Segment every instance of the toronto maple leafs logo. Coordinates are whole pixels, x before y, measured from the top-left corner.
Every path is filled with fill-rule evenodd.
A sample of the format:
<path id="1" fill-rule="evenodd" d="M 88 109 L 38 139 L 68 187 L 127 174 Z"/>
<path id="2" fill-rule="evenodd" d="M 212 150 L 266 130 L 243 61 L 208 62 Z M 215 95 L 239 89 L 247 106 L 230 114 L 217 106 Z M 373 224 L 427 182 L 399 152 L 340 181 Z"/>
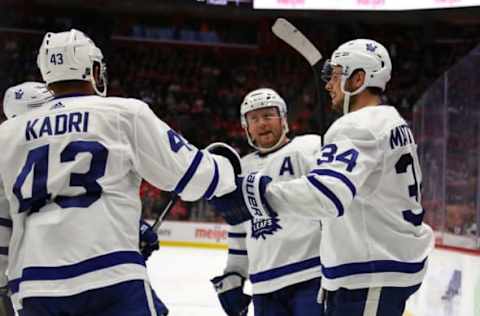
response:
<path id="1" fill-rule="evenodd" d="M 274 233 L 282 228 L 279 224 L 280 220 L 276 214 L 275 213 L 272 217 L 264 219 L 252 219 L 252 238 L 257 239 L 261 238 L 265 240 L 267 237 L 267 235 L 273 235 Z"/>
<path id="2" fill-rule="evenodd" d="M 21 89 L 17 90 L 15 92 L 15 99 L 18 100 L 22 99 L 23 95 L 24 95 L 24 91 Z"/>
<path id="3" fill-rule="evenodd" d="M 373 53 L 378 47 L 378 46 L 373 43 L 367 43 L 366 46 L 366 50 Z"/>

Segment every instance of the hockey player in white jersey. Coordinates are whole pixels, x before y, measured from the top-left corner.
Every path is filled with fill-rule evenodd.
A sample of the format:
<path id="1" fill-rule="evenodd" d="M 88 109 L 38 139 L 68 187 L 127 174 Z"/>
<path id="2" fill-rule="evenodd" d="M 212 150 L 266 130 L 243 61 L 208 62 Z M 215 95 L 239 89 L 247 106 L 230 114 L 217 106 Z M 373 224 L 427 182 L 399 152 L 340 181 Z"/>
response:
<path id="1" fill-rule="evenodd" d="M 6 90 L 3 101 L 3 111 L 8 120 L 10 119 L 39 107 L 54 97 L 47 88 L 45 83 L 39 82 L 25 82 L 11 87 Z"/>
<path id="2" fill-rule="evenodd" d="M 427 268 L 428 256 L 433 246 L 433 234 L 431 228 L 422 222 L 424 211 L 421 204 L 421 171 L 417 154 L 417 147 L 410 129 L 394 107 L 382 105 L 380 96 L 391 76 L 391 62 L 387 50 L 379 43 L 372 40 L 358 39 L 343 44 L 335 51 L 326 66 L 326 89 L 331 96 L 333 109 L 345 112 L 343 116 L 332 124 L 325 136 L 321 153 L 308 175 L 290 181 L 274 182 L 260 173 L 251 174 L 242 179 L 242 188 L 212 202 L 221 213 L 228 213 L 234 203 L 238 206 L 233 216 L 226 217 L 233 224 L 254 218 L 269 218 L 272 211 L 281 216 L 300 216 L 312 219 L 321 219 L 323 226 L 320 255 L 322 262 L 322 291 L 327 316 L 358 316 L 362 315 L 399 316 L 403 314 L 407 298 L 420 287 Z"/>
<path id="3" fill-rule="evenodd" d="M 4 95 L 3 102 L 3 111 L 7 119 L 11 119 L 40 107 L 44 103 L 52 99 L 53 95 L 48 90 L 44 82 L 25 82 L 24 83 L 13 86 L 7 89 Z M 0 290 L 1 303 L 0 304 L 0 316 L 13 316 L 14 312 L 11 300 L 10 300 L 8 287 L 5 284 Z M 11 233 L 12 225 L 11 219 L 0 218 L 0 230 L 1 234 L 9 235 Z M 8 254 L 8 245 L 1 246 L 2 251 L 0 255 L 2 265 L 6 265 L 6 262 Z"/>
<path id="4" fill-rule="evenodd" d="M 222 276 L 215 277 L 212 281 L 218 294 L 222 306 L 228 316 L 246 315 L 251 297 L 243 293 L 244 282 L 248 277 L 252 284 L 254 312 L 256 316 L 321 316 L 322 307 L 317 302 L 317 294 L 320 288 L 320 269 L 319 246 L 321 235 L 321 226 L 319 221 L 300 218 L 273 216 L 267 219 L 252 220 L 241 224 L 229 227 L 228 240 L 229 247 L 227 265 Z M 316 135 L 299 136 L 290 140 L 287 136 L 288 128 L 286 103 L 274 90 L 264 88 L 255 90 L 246 95 L 240 109 L 241 121 L 249 143 L 256 151 L 242 158 L 242 170 L 244 174 L 257 171 L 269 176 L 275 181 L 283 181 L 297 178 L 309 171 L 310 161 L 321 148 L 321 137 Z"/>
<path id="5" fill-rule="evenodd" d="M 145 103 L 134 99 L 104 97 L 106 93 L 105 68 L 101 51 L 81 31 L 73 30 L 67 32 L 46 34 L 39 51 L 38 64 L 43 77 L 55 98 L 38 109 L 7 121 L 0 126 L 0 146 L 4 152 L 0 158 L 0 220 L 12 223 L 11 233 L 0 234 L 0 246 L 8 248 L 8 259 L 3 257 L 0 266 L 0 285 L 6 285 L 5 271 L 8 271 L 8 284 L 13 294 L 12 298 L 21 316 L 88 315 L 104 316 L 111 315 L 164 315 L 165 311 L 155 305 L 145 266 L 145 261 L 139 250 L 139 223 L 141 212 L 139 193 L 140 179 L 144 178 L 163 190 L 174 191 L 184 200 L 195 200 L 228 193 L 235 188 L 233 169 L 227 159 L 197 149 L 156 117 Z"/>

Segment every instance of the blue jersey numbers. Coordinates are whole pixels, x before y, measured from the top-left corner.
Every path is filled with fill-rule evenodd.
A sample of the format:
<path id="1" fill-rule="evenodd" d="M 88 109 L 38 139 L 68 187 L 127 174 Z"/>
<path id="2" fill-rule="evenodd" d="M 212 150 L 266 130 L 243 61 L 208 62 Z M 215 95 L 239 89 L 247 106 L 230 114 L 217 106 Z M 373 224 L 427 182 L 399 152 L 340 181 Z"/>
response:
<path id="1" fill-rule="evenodd" d="M 402 174 L 407 173 L 408 167 L 411 167 L 411 172 L 413 180 L 413 184 L 408 184 L 408 191 L 409 197 L 414 198 L 419 203 L 419 194 L 421 185 L 418 181 L 413 157 L 411 153 L 407 153 L 402 155 L 395 165 L 395 169 L 397 174 Z M 415 213 L 411 210 L 404 210 L 402 213 L 405 220 L 409 222 L 415 226 L 421 225 L 425 212 L 423 208 L 419 214 Z"/>
<path id="2" fill-rule="evenodd" d="M 357 159 L 359 154 L 357 150 L 352 148 L 345 151 L 341 153 L 337 154 L 338 148 L 335 144 L 329 144 L 322 147 L 321 158 L 317 159 L 317 165 L 321 165 L 327 163 L 331 163 L 335 161 L 339 161 L 346 164 L 346 170 L 350 172 L 355 168 Z"/>
<path id="3" fill-rule="evenodd" d="M 78 207 L 83 208 L 88 207 L 101 197 L 103 190 L 97 180 L 104 176 L 106 168 L 106 164 L 108 156 L 108 151 L 105 146 L 96 141 L 72 141 L 63 150 L 60 155 L 60 162 L 65 163 L 75 161 L 77 155 L 81 153 L 88 153 L 92 156 L 88 171 L 84 173 L 71 173 L 70 178 L 68 182 L 70 186 L 75 186 L 85 188 L 85 193 L 74 196 L 59 195 L 54 198 L 54 202 L 62 208 Z M 37 212 L 51 200 L 51 193 L 49 193 L 47 188 L 49 165 L 49 145 L 44 145 L 29 151 L 25 164 L 17 177 L 12 191 L 19 201 L 19 212 L 26 212 L 30 213 Z M 23 196 L 22 189 L 28 176 L 33 172 L 31 197 L 27 198 Z"/>

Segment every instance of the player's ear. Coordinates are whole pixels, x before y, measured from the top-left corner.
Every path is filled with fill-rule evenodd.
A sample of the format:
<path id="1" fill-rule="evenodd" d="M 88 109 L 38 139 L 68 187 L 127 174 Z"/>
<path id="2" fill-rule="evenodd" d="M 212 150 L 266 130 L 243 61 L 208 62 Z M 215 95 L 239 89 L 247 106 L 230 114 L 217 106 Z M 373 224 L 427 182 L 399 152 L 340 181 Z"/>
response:
<path id="1" fill-rule="evenodd" d="M 351 79 L 351 82 L 353 90 L 354 91 L 361 87 L 363 84 L 365 80 L 365 71 L 361 70 L 356 70 L 353 75 L 352 73 Z"/>

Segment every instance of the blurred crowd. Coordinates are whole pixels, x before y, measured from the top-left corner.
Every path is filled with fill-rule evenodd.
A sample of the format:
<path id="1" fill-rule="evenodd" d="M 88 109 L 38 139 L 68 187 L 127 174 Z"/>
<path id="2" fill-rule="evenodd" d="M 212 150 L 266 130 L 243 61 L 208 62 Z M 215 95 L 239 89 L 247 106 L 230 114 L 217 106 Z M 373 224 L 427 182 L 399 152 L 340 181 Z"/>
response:
<path id="1" fill-rule="evenodd" d="M 230 23 L 226 21 L 209 21 L 178 16 L 161 19 L 141 19 L 129 17 L 122 23 L 107 23 L 108 27 L 103 27 L 105 21 L 88 23 L 86 27 L 77 26 L 77 19 L 59 16 L 52 18 L 39 15 L 4 16 L 0 25 L 0 62 L 3 66 L 0 87 L 2 94 L 9 86 L 25 81 L 38 81 L 40 77 L 35 61 L 44 30 L 58 31 L 76 27 L 83 30 L 95 40 L 100 36 L 99 45 L 106 54 L 109 77 L 109 95 L 139 98 L 147 102 L 159 117 L 185 136 L 190 142 L 201 148 L 214 141 L 224 141 L 232 145 L 243 155 L 250 152 L 239 119 L 239 107 L 246 93 L 259 87 L 269 87 L 278 91 L 287 100 L 292 135 L 323 131 L 327 126 L 322 127 L 321 106 L 326 109 L 327 122 L 332 120 L 333 114 L 328 112 L 328 98 L 324 95 L 316 96 L 312 73 L 308 65 L 301 57 L 272 36 L 269 30 L 272 20 L 264 19 L 254 23 Z M 471 50 L 480 39 L 475 26 L 397 25 L 393 24 L 383 26 L 356 23 L 346 24 L 326 24 L 321 27 L 314 21 L 298 21 L 298 25 L 328 56 L 339 43 L 352 38 L 369 37 L 384 43 L 391 53 L 393 64 L 393 73 L 384 102 L 396 106 L 407 121 L 412 122 L 415 104 L 434 82 Z M 221 221 L 205 203 L 190 203 L 178 202 L 167 218 L 176 220 Z M 141 190 L 145 217 L 151 217 L 160 212 L 168 200 L 168 195 L 143 182 Z M 475 204 L 475 194 L 463 195 L 459 198 L 463 204 Z M 455 152 L 460 154 L 465 149 L 459 144 Z M 459 176 L 450 177 L 450 170 L 448 180 L 453 184 Z M 432 164 L 429 168 L 441 168 Z"/>

